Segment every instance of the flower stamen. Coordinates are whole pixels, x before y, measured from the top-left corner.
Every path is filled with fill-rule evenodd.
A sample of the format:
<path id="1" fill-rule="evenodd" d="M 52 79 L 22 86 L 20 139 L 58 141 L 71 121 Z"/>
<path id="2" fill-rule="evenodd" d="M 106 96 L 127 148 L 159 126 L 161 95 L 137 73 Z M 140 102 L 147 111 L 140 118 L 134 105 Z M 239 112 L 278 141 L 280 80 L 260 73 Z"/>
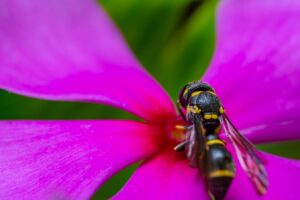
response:
<path id="1" fill-rule="evenodd" d="M 185 138 L 186 126 L 180 125 L 176 125 L 175 128 L 176 129 L 172 131 L 171 134 L 172 139 L 176 140 L 177 141 L 183 141 Z"/>

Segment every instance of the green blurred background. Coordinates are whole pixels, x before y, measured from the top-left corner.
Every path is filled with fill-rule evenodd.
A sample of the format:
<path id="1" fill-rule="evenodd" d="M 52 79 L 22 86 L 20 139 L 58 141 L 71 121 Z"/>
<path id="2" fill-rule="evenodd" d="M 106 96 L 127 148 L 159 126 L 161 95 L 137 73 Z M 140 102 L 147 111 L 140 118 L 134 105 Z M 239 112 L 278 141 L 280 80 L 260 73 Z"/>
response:
<path id="1" fill-rule="evenodd" d="M 207 67 L 213 52 L 215 37 L 214 20 L 217 1 L 212 0 L 208 1 L 160 0 L 145 1 L 137 0 L 101 0 L 100 2 L 115 22 L 139 60 L 170 94 L 174 100 L 176 100 L 178 92 L 184 84 L 190 81 L 199 79 Z M 0 91 L 0 119 L 82 119 L 135 118 L 129 114 L 113 108 L 99 105 L 69 102 L 54 102 L 32 99 L 11 94 L 4 91 Z M 106 199 L 118 191 L 134 171 L 138 164 L 134 164 L 116 175 L 103 186 L 95 195 L 93 199 Z M 299 142 L 286 142 L 286 143 L 262 145 L 258 146 L 262 150 L 283 156 L 300 159 Z"/>

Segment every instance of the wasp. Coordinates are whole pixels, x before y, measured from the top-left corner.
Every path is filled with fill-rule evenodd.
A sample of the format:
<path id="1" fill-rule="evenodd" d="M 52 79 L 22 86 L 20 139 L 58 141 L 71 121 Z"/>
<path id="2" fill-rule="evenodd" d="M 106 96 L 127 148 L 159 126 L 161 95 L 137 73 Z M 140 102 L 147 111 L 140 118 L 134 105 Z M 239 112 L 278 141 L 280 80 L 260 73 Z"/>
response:
<path id="1" fill-rule="evenodd" d="M 212 87 L 206 83 L 199 81 L 191 82 L 184 86 L 179 95 L 177 103 L 178 110 L 187 126 L 176 128 L 186 130 L 185 140 L 173 148 L 177 151 L 185 150 L 187 158 L 191 167 L 198 169 L 204 180 L 206 187 L 211 199 L 221 200 L 225 198 L 227 192 L 235 175 L 235 164 L 231 154 L 226 148 L 226 142 L 218 137 L 222 130 L 226 133 L 235 150 L 239 162 L 256 189 L 260 196 L 266 192 L 268 185 L 268 180 L 264 164 L 264 160 L 255 148 L 253 144 L 238 131 L 225 113 L 225 110 L 221 103 L 219 98 Z"/>

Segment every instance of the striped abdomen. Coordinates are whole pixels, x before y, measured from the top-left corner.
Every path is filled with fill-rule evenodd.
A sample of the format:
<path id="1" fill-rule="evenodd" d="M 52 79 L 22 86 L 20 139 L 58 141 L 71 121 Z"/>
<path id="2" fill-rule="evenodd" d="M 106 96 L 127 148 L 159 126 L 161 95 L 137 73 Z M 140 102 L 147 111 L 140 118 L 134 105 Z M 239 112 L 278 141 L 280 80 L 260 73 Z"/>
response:
<path id="1" fill-rule="evenodd" d="M 220 200 L 224 199 L 227 192 L 235 175 L 235 169 L 231 154 L 226 149 L 223 142 L 219 139 L 214 138 L 207 141 L 207 146 L 208 146 L 206 155 L 203 161 L 203 168 L 205 176 L 205 180 L 207 188 L 211 195 L 213 196 L 212 199 Z"/>

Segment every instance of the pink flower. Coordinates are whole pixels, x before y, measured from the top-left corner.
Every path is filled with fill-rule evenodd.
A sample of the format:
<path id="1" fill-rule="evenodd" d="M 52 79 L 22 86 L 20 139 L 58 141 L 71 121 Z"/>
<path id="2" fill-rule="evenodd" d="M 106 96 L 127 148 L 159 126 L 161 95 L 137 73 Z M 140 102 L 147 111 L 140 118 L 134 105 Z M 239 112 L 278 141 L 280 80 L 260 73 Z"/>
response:
<path id="1" fill-rule="evenodd" d="M 172 136 L 173 126 L 179 122 L 172 102 L 164 90 L 141 66 L 130 51 L 117 30 L 96 2 L 89 0 L 61 0 L 43 1 L 1 0 L 0 5 L 0 88 L 23 95 L 44 99 L 67 101 L 79 101 L 111 105 L 132 113 L 146 121 L 114 120 L 44 121 L 0 121 L 0 199 L 45 199 L 49 198 L 86 199 L 113 174 L 132 163 L 145 159 L 141 165 L 123 188 L 114 198 L 119 199 L 209 199 L 202 180 L 197 171 L 189 167 L 186 160 L 182 154 L 173 152 L 173 148 L 176 143 Z M 300 2 L 296 0 L 279 0 L 275 2 L 270 0 L 223 0 L 218 8 L 217 27 L 217 45 L 214 56 L 208 70 L 202 79 L 214 86 L 234 124 L 254 143 L 268 142 L 299 139 L 300 86 Z M 300 161 L 265 154 L 270 184 L 266 195 L 259 197 L 237 162 L 237 175 L 227 195 L 227 199 L 295 199 L 299 196 L 298 182 L 300 177 Z"/>

